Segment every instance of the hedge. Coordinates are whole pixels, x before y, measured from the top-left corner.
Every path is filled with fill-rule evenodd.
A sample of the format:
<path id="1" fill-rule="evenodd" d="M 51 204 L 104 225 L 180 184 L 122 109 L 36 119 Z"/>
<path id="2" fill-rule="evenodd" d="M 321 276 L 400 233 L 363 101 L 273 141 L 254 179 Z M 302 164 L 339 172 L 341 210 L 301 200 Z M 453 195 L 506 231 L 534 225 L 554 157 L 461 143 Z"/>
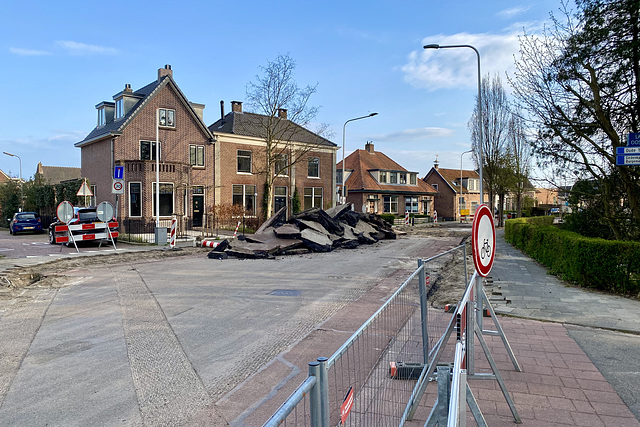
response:
<path id="1" fill-rule="evenodd" d="M 573 232 L 560 229 L 552 225 L 553 217 L 533 217 L 507 220 L 505 226 L 505 239 L 548 268 L 550 272 L 565 280 L 582 286 L 616 293 L 640 295 L 640 242 L 615 241 L 585 237 Z"/>

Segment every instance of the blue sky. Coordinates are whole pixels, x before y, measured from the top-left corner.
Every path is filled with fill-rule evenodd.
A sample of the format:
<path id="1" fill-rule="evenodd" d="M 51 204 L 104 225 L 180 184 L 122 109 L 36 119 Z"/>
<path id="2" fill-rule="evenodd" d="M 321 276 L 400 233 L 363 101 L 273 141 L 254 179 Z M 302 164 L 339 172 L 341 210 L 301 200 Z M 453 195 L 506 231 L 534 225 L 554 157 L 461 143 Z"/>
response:
<path id="1" fill-rule="evenodd" d="M 518 49 L 518 37 L 524 30 L 535 34 L 559 7 L 559 0 L 514 2 L 510 0 L 437 2 L 433 1 L 269 1 L 121 1 L 93 2 L 82 1 L 38 2 L 5 2 L 0 20 L 0 92 L 0 150 L 17 154 L 22 160 L 23 178 L 32 177 L 39 161 L 48 166 L 80 166 L 80 150 L 73 146 L 96 126 L 96 103 L 109 100 L 129 82 L 135 90 L 157 79 L 157 69 L 171 63 L 175 80 L 190 101 L 206 104 L 204 119 L 208 126 L 220 117 L 219 101 L 224 100 L 228 111 L 232 100 L 244 101 L 246 84 L 254 80 L 259 68 L 280 54 L 288 54 L 297 62 L 296 79 L 300 85 L 319 84 L 310 104 L 321 107 L 316 122 L 329 124 L 333 142 L 341 146 L 344 121 L 376 111 L 380 115 L 347 124 L 346 155 L 369 142 L 409 170 L 425 176 L 437 154 L 441 167 L 459 168 L 461 153 L 470 148 L 468 125 L 477 92 L 476 56 L 471 49 L 422 50 L 423 43 L 470 44 L 479 49 L 482 59 L 482 74 L 499 72 L 505 84 Z M 16 177 L 19 172 L 18 158 L 0 155 L 0 169 Z M 464 169 L 472 167 L 471 155 L 464 156 Z"/>

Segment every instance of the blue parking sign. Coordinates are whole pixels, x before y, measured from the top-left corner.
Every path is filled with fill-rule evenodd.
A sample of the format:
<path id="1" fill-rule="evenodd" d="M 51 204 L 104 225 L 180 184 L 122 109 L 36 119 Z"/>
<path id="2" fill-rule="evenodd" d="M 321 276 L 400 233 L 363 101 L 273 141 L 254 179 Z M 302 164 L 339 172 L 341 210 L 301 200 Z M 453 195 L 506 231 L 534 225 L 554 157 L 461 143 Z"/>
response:
<path id="1" fill-rule="evenodd" d="M 124 169 L 124 167 L 122 166 L 115 166 L 114 169 L 114 179 L 123 179 Z"/>

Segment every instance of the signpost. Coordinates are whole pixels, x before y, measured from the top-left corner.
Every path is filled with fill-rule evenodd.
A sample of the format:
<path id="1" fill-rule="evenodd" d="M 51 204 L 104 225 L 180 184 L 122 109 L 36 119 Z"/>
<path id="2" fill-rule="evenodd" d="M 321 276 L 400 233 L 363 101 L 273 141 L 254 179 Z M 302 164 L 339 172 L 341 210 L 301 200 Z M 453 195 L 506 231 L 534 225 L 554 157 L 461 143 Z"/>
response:
<path id="1" fill-rule="evenodd" d="M 640 165 L 640 133 L 629 133 L 627 136 L 627 147 L 616 147 L 616 166 L 636 166 Z"/>
<path id="2" fill-rule="evenodd" d="M 488 276 L 492 268 L 495 256 L 495 248 L 496 244 L 494 218 L 490 208 L 486 205 L 482 204 L 476 210 L 472 226 L 472 247 L 474 264 L 479 275 L 484 277 Z"/>
<path id="3" fill-rule="evenodd" d="M 635 146 L 640 147 L 640 133 L 629 133 L 627 137 L 627 146 L 630 147 Z"/>
<path id="4" fill-rule="evenodd" d="M 115 177 L 112 181 L 112 194 L 124 194 L 124 179 L 115 179 Z"/>

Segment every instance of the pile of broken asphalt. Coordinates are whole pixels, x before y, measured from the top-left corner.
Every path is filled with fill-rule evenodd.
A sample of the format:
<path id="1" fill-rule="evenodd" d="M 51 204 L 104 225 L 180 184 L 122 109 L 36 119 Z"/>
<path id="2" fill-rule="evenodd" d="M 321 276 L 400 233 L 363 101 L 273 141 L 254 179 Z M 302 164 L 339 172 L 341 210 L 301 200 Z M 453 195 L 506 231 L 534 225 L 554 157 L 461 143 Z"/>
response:
<path id="1" fill-rule="evenodd" d="M 272 258 L 279 255 L 292 255 L 313 252 L 328 252 L 338 248 L 353 249 L 362 244 L 372 244 L 384 239 L 396 239 L 396 233 L 392 230 L 391 225 L 375 214 L 366 214 L 353 211 L 351 205 L 345 204 L 328 209 L 312 208 L 293 215 L 287 222 L 285 208 L 281 209 L 258 229 L 255 234 L 234 240 L 226 239 L 216 245 L 207 257 L 215 259 L 224 259 L 230 256 L 240 258 Z"/>

